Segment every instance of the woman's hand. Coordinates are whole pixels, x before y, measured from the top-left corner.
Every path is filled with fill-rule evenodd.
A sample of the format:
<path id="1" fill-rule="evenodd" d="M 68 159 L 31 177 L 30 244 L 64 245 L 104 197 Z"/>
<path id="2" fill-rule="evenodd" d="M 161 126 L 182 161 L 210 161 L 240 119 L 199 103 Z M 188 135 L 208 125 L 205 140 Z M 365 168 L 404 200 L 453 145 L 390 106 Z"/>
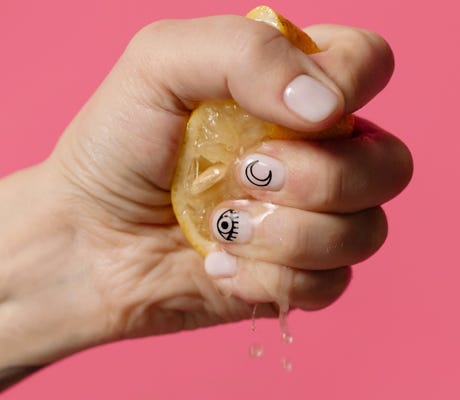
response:
<path id="1" fill-rule="evenodd" d="M 160 21 L 145 28 L 136 35 L 108 77 L 68 127 L 50 158 L 43 164 L 5 179 L 0 186 L 1 217 L 5 222 L 0 229 L 4 241 L 0 246 L 0 367 L 42 365 L 87 347 L 115 340 L 177 331 L 249 318 L 252 302 L 262 302 L 259 315 L 274 316 L 273 297 L 284 274 L 292 274 L 288 289 L 290 306 L 308 310 L 326 307 L 344 291 L 351 275 L 347 266 L 367 258 L 379 248 L 386 237 L 386 219 L 379 205 L 397 195 L 409 181 L 413 167 L 408 149 L 395 137 L 362 119 L 357 122 L 357 135 L 350 139 L 319 142 L 270 142 L 261 151 L 281 163 L 285 175 L 282 187 L 276 190 L 247 190 L 255 199 L 280 206 L 264 228 L 256 227 L 248 244 L 224 244 L 228 253 L 236 256 L 235 276 L 217 280 L 206 273 L 202 257 L 190 247 L 176 223 L 170 201 L 171 182 L 186 122 L 192 109 L 203 99 L 233 97 L 243 108 L 260 118 L 301 131 L 318 130 L 332 125 L 345 113 L 351 113 L 364 105 L 385 86 L 393 70 L 392 52 L 382 39 L 368 31 L 331 25 L 311 26 L 307 31 L 324 51 L 308 57 L 291 45 L 279 32 L 267 25 L 231 15 L 184 21 Z M 287 245 L 274 248 L 267 230 L 279 227 Z M 209 262 L 208 271 L 219 276 L 219 266 Z M 223 297 L 221 291 L 233 293 Z"/>

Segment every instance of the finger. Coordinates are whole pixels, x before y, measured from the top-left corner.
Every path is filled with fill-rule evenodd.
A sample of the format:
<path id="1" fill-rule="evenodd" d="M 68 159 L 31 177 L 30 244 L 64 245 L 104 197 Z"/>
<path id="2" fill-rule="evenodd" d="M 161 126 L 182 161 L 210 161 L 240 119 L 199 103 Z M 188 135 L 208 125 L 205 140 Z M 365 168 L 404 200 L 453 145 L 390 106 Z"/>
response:
<path id="1" fill-rule="evenodd" d="M 168 188 L 173 171 L 178 148 L 188 113 L 202 100 L 233 97 L 248 112 L 264 120 L 301 131 L 316 131 L 332 126 L 347 111 L 355 109 L 380 89 L 391 74 L 391 68 L 382 66 L 392 63 L 391 51 L 383 45 L 371 45 L 367 35 L 354 29 L 340 28 L 341 35 L 337 33 L 338 27 L 311 28 L 313 32 L 325 49 L 324 53 L 307 56 L 295 47 L 279 32 L 267 24 L 235 16 L 218 16 L 193 20 L 171 21 L 162 21 L 149 25 L 138 33 L 130 44 L 110 80 L 112 86 L 119 86 L 133 98 L 135 103 L 142 105 L 129 118 L 145 122 L 151 129 L 141 135 L 158 154 L 164 169 L 161 174 L 151 172 L 159 168 L 150 168 L 150 164 L 159 164 L 153 161 L 144 166 L 147 176 L 153 175 L 155 182 L 160 182 L 162 188 Z M 129 148 L 133 147 L 131 137 L 135 134 L 131 132 L 120 140 Z M 144 152 L 137 146 L 131 153 Z M 109 91 L 112 99 L 117 88 Z M 328 28 L 335 33 L 327 34 Z M 151 132 L 162 132 L 153 136 Z M 119 111 L 123 116 L 127 111 Z"/>
<path id="2" fill-rule="evenodd" d="M 350 267 L 343 267 L 321 271 L 306 271 L 293 269 L 280 265 L 252 259 L 230 256 L 225 253 L 217 253 L 218 256 L 233 258 L 234 269 L 232 274 L 216 275 L 214 270 L 207 261 L 207 271 L 215 276 L 215 283 L 222 293 L 230 294 L 250 303 L 275 303 L 278 309 L 285 310 L 289 308 L 299 308 L 305 310 L 314 310 L 326 307 L 336 300 L 344 291 L 348 285 L 351 275 Z M 262 309 L 258 309 L 259 315 Z"/>
<path id="3" fill-rule="evenodd" d="M 243 156 L 241 162 L 237 163 L 235 174 L 248 194 L 257 199 L 278 204 L 312 211 L 333 212 L 353 212 L 380 205 L 398 194 L 408 183 L 412 174 L 412 158 L 406 146 L 397 138 L 364 120 L 357 119 L 356 128 L 358 135 L 352 139 L 316 142 L 306 141 L 271 141 Z"/>
<path id="4" fill-rule="evenodd" d="M 298 130 L 318 130 L 329 126 L 342 115 L 344 106 L 342 93 L 334 82 L 306 55 L 294 46 L 277 30 L 267 24 L 235 16 L 218 16 L 209 18 L 183 21 L 164 21 L 153 24 L 143 29 L 132 42 L 124 58 L 130 64 L 139 65 L 139 59 L 144 60 L 139 69 L 147 83 L 142 87 L 155 89 L 155 103 L 161 91 L 162 107 L 173 111 L 193 109 L 200 100 L 232 97 L 245 109 L 255 116 Z"/>
<path id="5" fill-rule="evenodd" d="M 244 200 L 224 202 L 214 211 L 210 224 L 212 234 L 225 251 L 233 255 L 287 266 L 299 269 L 330 269 L 363 261 L 377 251 L 386 238 L 387 226 L 385 215 L 379 207 L 352 214 L 330 214 L 309 212 L 292 208 L 274 206 L 270 204 Z"/>
<path id="6" fill-rule="evenodd" d="M 368 30 L 336 25 L 315 25 L 304 29 L 315 41 L 322 51 L 310 56 L 336 84 L 343 93 L 345 100 L 345 113 L 351 113 L 363 106 L 380 91 L 386 86 L 393 72 L 394 66 L 394 59 L 392 51 L 388 44 L 382 37 Z"/>

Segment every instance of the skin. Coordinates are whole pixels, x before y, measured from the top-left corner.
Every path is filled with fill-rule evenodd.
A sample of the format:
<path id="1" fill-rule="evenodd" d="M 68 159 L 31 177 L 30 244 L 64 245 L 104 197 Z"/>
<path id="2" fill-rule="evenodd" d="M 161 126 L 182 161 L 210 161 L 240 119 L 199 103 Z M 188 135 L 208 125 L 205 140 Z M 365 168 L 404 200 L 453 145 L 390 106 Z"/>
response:
<path id="1" fill-rule="evenodd" d="M 257 200 L 277 204 L 284 222 L 283 235 L 291 245 L 277 252 L 262 229 L 249 244 L 225 245 L 228 252 L 238 256 L 238 272 L 233 278 L 211 279 L 204 271 L 202 258 L 191 248 L 178 227 L 171 208 L 169 191 L 187 117 L 201 99 L 233 97 L 241 106 L 257 117 L 304 132 L 332 126 L 342 115 L 361 108 L 387 84 L 393 69 L 393 56 L 388 44 L 374 33 L 358 29 L 324 24 L 306 29 L 324 51 L 308 57 L 288 43 L 282 35 L 269 26 L 232 15 L 184 21 L 162 21 L 147 26 L 135 36 L 109 75 L 68 127 L 50 157 L 40 165 L 18 172 L 0 181 L 0 347 L 0 381 L 4 387 L 37 368 L 89 347 L 117 340 L 171 332 L 236 321 L 250 317 L 253 302 L 265 303 L 258 308 L 259 316 L 276 316 L 280 282 L 286 282 L 289 307 L 315 311 L 334 302 L 345 289 L 350 279 L 349 265 L 367 258 L 380 247 L 385 238 L 388 225 L 380 205 L 398 194 L 409 182 L 412 172 L 412 159 L 405 145 L 392 135 L 366 121 L 358 120 L 355 138 L 323 142 L 269 142 L 261 151 L 282 161 L 287 171 L 286 185 L 278 192 L 246 189 L 255 199 L 249 207 L 257 207 Z M 325 120 L 314 124 L 293 113 L 283 102 L 283 89 L 299 74 L 308 74 L 330 88 L 338 97 L 337 109 Z M 306 159 L 314 160 L 307 169 L 301 166 Z"/>

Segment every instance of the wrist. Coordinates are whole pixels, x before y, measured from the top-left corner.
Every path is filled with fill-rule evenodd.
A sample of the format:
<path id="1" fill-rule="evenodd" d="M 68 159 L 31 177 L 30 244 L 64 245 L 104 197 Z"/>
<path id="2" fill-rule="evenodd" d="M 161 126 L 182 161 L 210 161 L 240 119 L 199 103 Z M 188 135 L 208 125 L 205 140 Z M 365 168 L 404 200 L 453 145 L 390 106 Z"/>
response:
<path id="1" fill-rule="evenodd" d="M 48 162 L 37 166 L 20 172 L 0 181 L 0 259 L 0 365 L 0 370 L 7 368 L 44 365 L 75 352 L 105 341 L 104 327 L 96 314 L 98 301 L 94 292 L 90 290 L 84 262 L 77 255 L 77 238 L 71 204 L 66 199 L 65 189 Z"/>

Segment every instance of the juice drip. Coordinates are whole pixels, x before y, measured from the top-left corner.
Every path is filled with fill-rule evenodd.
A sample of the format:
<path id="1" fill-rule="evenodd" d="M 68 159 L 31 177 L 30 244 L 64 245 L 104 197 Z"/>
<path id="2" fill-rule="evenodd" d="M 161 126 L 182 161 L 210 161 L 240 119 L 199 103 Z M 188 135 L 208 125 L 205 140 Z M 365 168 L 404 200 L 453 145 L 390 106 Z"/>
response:
<path id="1" fill-rule="evenodd" d="M 291 345 L 293 342 L 293 337 L 290 332 L 289 327 L 287 321 L 287 311 L 283 311 L 280 307 L 279 318 L 280 338 L 283 345 Z M 291 372 L 293 368 L 292 360 L 285 354 L 283 354 L 281 361 L 282 368 L 287 372 Z"/>
<path id="2" fill-rule="evenodd" d="M 291 333 L 290 332 L 289 327 L 287 321 L 287 312 L 282 311 L 280 310 L 279 318 L 280 334 L 281 342 L 284 344 L 292 344 L 293 342 L 293 337 Z"/>
<path id="3" fill-rule="evenodd" d="M 280 308 L 279 316 L 280 338 L 283 345 L 291 345 L 293 342 L 293 337 L 289 329 L 287 318 L 288 310 Z M 258 342 L 254 342 L 249 346 L 248 353 L 251 358 L 261 358 L 264 354 L 264 349 L 263 345 Z M 282 368 L 287 372 L 291 372 L 293 368 L 292 362 L 289 356 L 283 354 L 281 361 Z M 254 305 L 252 312 L 251 323 L 251 330 L 253 334 L 256 334 L 257 329 L 256 322 L 256 315 L 257 305 Z"/>
<path id="4" fill-rule="evenodd" d="M 267 288 L 267 292 L 271 294 L 272 300 L 278 304 L 279 312 L 279 319 L 280 339 L 283 346 L 283 353 L 281 361 L 283 369 L 288 372 L 292 371 L 292 363 L 287 354 L 285 345 L 291 345 L 293 342 L 293 337 L 289 329 L 287 321 L 287 317 L 289 310 L 289 294 L 293 286 L 294 275 L 294 271 L 287 267 L 283 267 L 279 277 L 277 288 Z M 249 355 L 253 358 L 260 358 L 264 352 L 263 346 L 257 342 L 253 342 L 249 347 Z M 273 212 L 274 208 L 269 203 L 264 203 L 265 212 L 260 215 L 257 222 L 260 223 L 265 218 Z M 254 305 L 252 312 L 251 325 L 251 330 L 254 335 L 256 332 L 256 315 L 257 305 Z"/>
<path id="5" fill-rule="evenodd" d="M 283 345 L 291 345 L 293 342 L 293 337 L 290 331 L 287 320 L 289 308 L 289 292 L 292 287 L 293 273 L 289 268 L 285 267 L 285 269 L 281 277 L 279 287 L 279 296 L 278 300 L 279 312 L 279 319 L 280 339 Z M 282 368 L 287 372 L 291 372 L 293 368 L 292 360 L 286 355 L 285 350 L 281 360 Z"/>
<path id="6" fill-rule="evenodd" d="M 293 368 L 292 362 L 290 358 L 286 353 L 285 345 L 291 345 L 293 342 L 293 338 L 288 325 L 287 319 L 289 308 L 289 292 L 292 287 L 292 283 L 294 275 L 293 271 L 287 267 L 284 267 L 280 277 L 279 283 L 276 294 L 276 299 L 279 309 L 279 319 L 280 339 L 283 346 L 283 353 L 281 360 L 282 368 L 287 372 L 291 372 Z M 248 351 L 250 358 L 258 358 L 262 357 L 264 353 L 264 346 L 258 342 L 253 342 L 249 347 Z M 255 304 L 252 309 L 251 322 L 251 330 L 254 335 L 257 330 L 256 321 L 257 304 Z"/>
<path id="7" fill-rule="evenodd" d="M 256 317 L 257 305 L 256 303 L 253 307 L 251 319 L 251 326 L 252 332 L 255 332 L 256 330 Z"/>
<path id="8" fill-rule="evenodd" d="M 262 357 L 264 353 L 264 349 L 263 345 L 257 342 L 253 342 L 249 347 L 248 353 L 251 358 L 258 358 Z M 257 305 L 256 303 L 253 307 L 251 321 L 251 329 L 253 334 L 257 333 L 256 332 L 256 317 Z"/>

